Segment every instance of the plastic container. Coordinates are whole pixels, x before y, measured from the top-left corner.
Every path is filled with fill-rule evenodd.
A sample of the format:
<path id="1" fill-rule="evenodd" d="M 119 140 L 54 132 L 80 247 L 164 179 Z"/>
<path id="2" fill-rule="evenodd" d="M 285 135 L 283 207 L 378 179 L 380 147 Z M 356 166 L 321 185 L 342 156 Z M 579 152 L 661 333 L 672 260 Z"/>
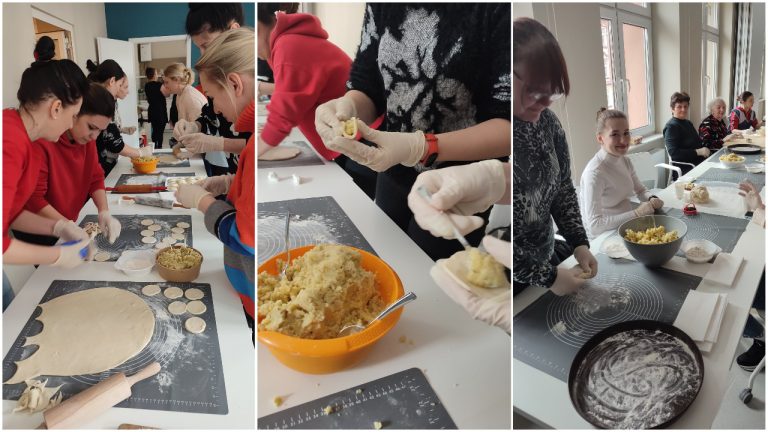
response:
<path id="1" fill-rule="evenodd" d="M 115 263 L 114 267 L 129 276 L 141 276 L 149 274 L 154 266 L 156 259 L 154 250 L 125 250 Z"/>
<path id="2" fill-rule="evenodd" d="M 171 248 L 180 248 L 186 246 L 177 245 L 174 245 L 161 249 L 157 253 L 156 263 L 159 275 L 168 282 L 190 282 L 195 280 L 199 275 L 200 269 L 204 258 L 198 249 L 190 248 L 200 253 L 201 257 L 200 263 L 193 267 L 187 269 L 177 270 L 165 267 L 159 263 L 159 258 L 163 252 Z"/>
<path id="3" fill-rule="evenodd" d="M 271 331 L 258 331 L 258 338 L 281 363 L 297 371 L 313 374 L 323 374 L 336 372 L 353 366 L 363 360 L 372 347 L 394 327 L 402 313 L 402 308 L 369 326 L 359 333 L 339 338 L 314 340 L 294 337 Z M 361 266 L 365 269 L 375 273 L 376 287 L 384 303 L 389 305 L 404 294 L 403 284 L 392 268 L 377 256 L 362 250 L 353 248 L 362 255 Z M 284 259 L 285 255 L 281 253 L 271 258 L 259 266 L 259 273 L 265 271 L 274 275 L 278 274 L 277 259 Z M 292 261 L 312 249 L 314 245 L 293 248 L 290 253 Z"/>
<path id="4" fill-rule="evenodd" d="M 133 166 L 134 170 L 139 173 L 145 174 L 149 174 L 155 172 L 157 167 L 158 161 L 159 160 L 156 156 L 151 161 L 143 162 L 139 161 L 138 158 L 133 158 L 131 159 Z"/>

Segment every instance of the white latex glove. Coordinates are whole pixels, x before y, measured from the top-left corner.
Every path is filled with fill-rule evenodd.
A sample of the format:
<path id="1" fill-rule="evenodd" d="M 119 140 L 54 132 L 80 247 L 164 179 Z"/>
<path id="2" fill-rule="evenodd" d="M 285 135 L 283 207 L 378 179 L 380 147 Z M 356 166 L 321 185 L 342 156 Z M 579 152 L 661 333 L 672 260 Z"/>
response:
<path id="1" fill-rule="evenodd" d="M 696 149 L 697 156 L 698 155 L 702 157 L 706 157 L 710 156 L 711 152 L 710 151 L 707 147 L 703 147 Z"/>
<path id="2" fill-rule="evenodd" d="M 580 267 L 583 272 L 589 272 L 590 276 L 586 278 L 591 278 L 597 275 L 598 271 L 598 264 L 596 259 L 587 246 L 583 245 L 576 247 L 573 254 Z"/>
<path id="3" fill-rule="evenodd" d="M 341 135 L 341 121 L 347 120 L 353 117 L 357 117 L 356 107 L 351 98 L 341 97 L 324 103 L 318 106 L 315 113 L 315 122 L 316 130 L 326 146 L 335 138 Z"/>
<path id="4" fill-rule="evenodd" d="M 143 146 L 138 149 L 139 157 L 148 157 L 153 155 L 154 146 Z"/>
<path id="5" fill-rule="evenodd" d="M 506 267 L 511 269 L 511 252 L 512 250 L 510 242 L 499 239 L 490 235 L 487 235 L 483 238 L 482 243 L 487 253 L 491 255 L 497 261 Z"/>
<path id="6" fill-rule="evenodd" d="M 206 196 L 211 196 L 212 194 L 198 184 L 188 184 L 179 186 L 175 194 L 176 200 L 186 208 L 196 209 L 201 199 Z"/>
<path id="7" fill-rule="evenodd" d="M 637 217 L 649 215 L 654 214 L 655 210 L 655 208 L 652 203 L 648 202 L 642 202 L 634 211 L 634 212 Z"/>
<path id="8" fill-rule="evenodd" d="M 179 159 L 188 159 L 188 154 L 182 154 L 182 150 L 184 147 L 182 143 L 176 143 L 172 148 L 172 153 Z"/>
<path id="9" fill-rule="evenodd" d="M 582 269 L 576 267 L 571 269 L 559 268 L 557 270 L 556 280 L 550 288 L 550 291 L 554 294 L 560 296 L 571 294 L 576 292 L 586 281 L 578 275 L 582 274 Z"/>
<path id="10" fill-rule="evenodd" d="M 758 191 L 754 184 L 747 180 L 745 180 L 739 184 L 739 189 L 741 190 L 738 194 L 744 198 L 749 211 L 755 211 L 756 209 L 764 207 L 764 206 Z"/>
<path id="11" fill-rule="evenodd" d="M 342 153 L 359 163 L 368 167 L 377 172 L 382 172 L 395 165 L 414 166 L 422 159 L 427 149 L 426 137 L 422 131 L 410 132 L 382 132 L 370 128 L 363 122 L 357 119 L 358 130 L 363 138 L 375 143 L 377 147 L 368 146 L 357 141 L 338 136 L 325 145 L 330 149 Z"/>
<path id="12" fill-rule="evenodd" d="M 84 240 L 89 239 L 89 236 L 85 230 L 72 221 L 62 219 L 57 221 L 53 229 L 52 235 L 59 238 L 65 242 L 75 240 Z"/>
<path id="13" fill-rule="evenodd" d="M 653 198 L 650 198 L 649 203 L 652 205 L 654 209 L 658 209 L 663 207 L 664 203 L 661 199 L 655 197 L 651 197 Z"/>
<path id="14" fill-rule="evenodd" d="M 137 128 L 136 126 L 131 126 L 129 127 L 124 127 L 120 130 L 122 134 L 132 135 L 132 134 L 136 132 Z"/>
<path id="15" fill-rule="evenodd" d="M 207 191 L 216 196 L 220 195 L 227 194 L 230 188 L 234 175 L 232 174 L 227 174 L 218 176 L 210 177 L 198 183 L 199 185 Z"/>
<path id="16" fill-rule="evenodd" d="M 121 231 L 121 224 L 118 219 L 112 217 L 108 210 L 103 210 L 98 212 L 98 223 L 103 235 L 107 238 L 110 244 L 113 244 L 119 236 Z"/>
<path id="17" fill-rule="evenodd" d="M 223 151 L 224 145 L 224 138 L 220 136 L 214 136 L 198 132 L 190 134 L 183 135 L 178 139 L 190 153 L 203 153 L 217 151 Z"/>
<path id="18" fill-rule="evenodd" d="M 475 319 L 500 328 L 510 334 L 511 329 L 511 290 L 505 289 L 501 290 L 497 296 L 489 298 L 482 298 L 476 295 L 453 278 L 443 269 L 442 260 L 440 260 L 430 269 L 430 275 L 436 283 L 452 300 L 463 308 Z"/>
<path id="19" fill-rule="evenodd" d="M 436 236 L 450 239 L 454 238 L 453 231 L 444 215 L 450 217 L 461 233 L 466 234 L 482 226 L 482 219 L 472 215 L 486 210 L 504 195 L 507 185 L 503 164 L 497 160 L 488 160 L 466 165 L 455 166 L 423 172 L 417 178 L 408 196 L 408 204 L 418 225 Z M 417 190 L 423 185 L 432 195 L 431 200 L 428 204 Z"/>
<path id="20" fill-rule="evenodd" d="M 179 119 L 177 123 L 175 124 L 172 135 L 175 139 L 179 140 L 181 136 L 190 134 L 200 132 L 197 122 L 191 122 L 184 119 Z"/>
<path id="21" fill-rule="evenodd" d="M 89 249 L 90 239 L 84 239 L 72 244 L 59 246 L 60 252 L 59 258 L 51 266 L 66 268 L 66 269 L 73 268 L 83 263 L 89 253 Z"/>

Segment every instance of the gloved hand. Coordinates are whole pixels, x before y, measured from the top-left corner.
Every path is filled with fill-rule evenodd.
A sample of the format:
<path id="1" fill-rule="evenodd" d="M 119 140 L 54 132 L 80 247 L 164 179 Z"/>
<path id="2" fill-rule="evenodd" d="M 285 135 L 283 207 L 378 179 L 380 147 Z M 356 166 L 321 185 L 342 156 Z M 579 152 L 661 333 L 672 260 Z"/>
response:
<path id="1" fill-rule="evenodd" d="M 421 160 L 427 149 L 426 137 L 422 131 L 410 132 L 384 132 L 371 129 L 363 121 L 357 120 L 358 130 L 363 138 L 375 143 L 378 147 L 371 147 L 354 140 L 344 138 L 340 136 L 325 144 L 329 149 L 340 152 L 359 163 L 368 167 L 377 172 L 382 172 L 395 165 L 414 166 Z"/>
<path id="2" fill-rule="evenodd" d="M 417 178 L 408 196 L 408 203 L 416 221 L 422 229 L 430 231 L 433 235 L 449 239 L 453 238 L 453 231 L 444 215 L 450 217 L 461 233 L 466 234 L 482 226 L 482 219 L 472 215 L 486 210 L 503 196 L 506 190 L 506 178 L 502 163 L 497 160 L 487 160 L 471 164 L 456 166 L 423 172 Z M 427 203 L 417 190 L 422 186 L 432 193 L 431 201 Z"/>
<path id="3" fill-rule="evenodd" d="M 198 184 L 187 184 L 179 186 L 175 194 L 176 200 L 186 208 L 197 209 L 199 203 L 202 198 L 206 196 L 211 196 L 213 195 Z"/>
<path id="4" fill-rule="evenodd" d="M 579 276 L 583 270 L 577 267 L 571 269 L 557 268 L 557 273 L 556 280 L 550 288 L 550 291 L 554 294 L 560 296 L 571 294 L 576 292 L 585 282 L 585 280 Z"/>
<path id="5" fill-rule="evenodd" d="M 634 212 L 637 217 L 654 214 L 655 210 L 655 209 L 652 203 L 648 202 L 642 202 L 634 211 Z"/>
<path id="6" fill-rule="evenodd" d="M 201 187 L 215 196 L 227 194 L 230 188 L 232 181 L 234 178 L 234 174 L 227 174 L 218 176 L 210 177 L 198 183 Z"/>
<path id="7" fill-rule="evenodd" d="M 224 145 L 224 137 L 209 135 L 198 132 L 190 134 L 183 135 L 178 139 L 190 153 L 203 153 L 217 151 L 223 151 Z"/>
<path id="8" fill-rule="evenodd" d="M 128 127 L 124 127 L 120 129 L 120 132 L 123 134 L 131 135 L 136 132 L 137 128 L 136 126 L 130 126 Z"/>
<path id="9" fill-rule="evenodd" d="M 89 249 L 90 239 L 84 239 L 72 244 L 59 246 L 60 251 L 59 258 L 51 266 L 66 268 L 66 269 L 73 268 L 83 263 L 84 259 L 81 255 L 82 251 L 86 251 L 86 255 L 90 252 Z"/>
<path id="10" fill-rule="evenodd" d="M 708 147 L 702 147 L 695 150 L 697 155 L 703 157 L 709 157 L 711 153 Z"/>
<path id="11" fill-rule="evenodd" d="M 182 149 L 184 149 L 184 147 L 182 143 L 176 143 L 172 148 L 172 152 L 176 158 L 181 159 L 188 159 L 188 154 L 182 154 Z"/>
<path id="12" fill-rule="evenodd" d="M 652 197 L 649 201 L 655 210 L 663 207 L 664 203 L 662 200 L 656 197 Z"/>
<path id="13" fill-rule="evenodd" d="M 113 244 L 119 236 L 121 231 L 121 224 L 118 219 L 112 217 L 108 210 L 103 210 L 98 212 L 98 223 L 103 235 L 107 238 L 110 244 Z"/>
<path id="14" fill-rule="evenodd" d="M 149 146 L 139 147 L 138 152 L 140 157 L 148 157 L 153 155 L 154 146 Z"/>
<path id="15" fill-rule="evenodd" d="M 590 276 L 586 278 L 591 278 L 597 275 L 598 269 L 598 264 L 596 259 L 587 246 L 583 245 L 576 247 L 573 253 L 574 257 L 578 263 L 581 268 L 583 272 L 589 272 Z"/>
<path id="16" fill-rule="evenodd" d="M 353 117 L 357 117 L 356 107 L 352 99 L 345 97 L 341 97 L 324 103 L 318 106 L 315 113 L 315 123 L 316 129 L 326 146 L 337 137 L 341 136 L 341 125 L 340 121 L 347 120 Z"/>
<path id="17" fill-rule="evenodd" d="M 56 222 L 53 229 L 52 235 L 59 238 L 64 241 L 81 240 L 90 239 L 85 230 L 72 221 L 61 219 Z"/>
<path id="18" fill-rule="evenodd" d="M 197 122 L 191 122 L 184 119 L 179 119 L 177 123 L 175 124 L 172 135 L 176 140 L 180 140 L 180 136 L 181 137 L 189 134 L 201 132 Z"/>
<path id="19" fill-rule="evenodd" d="M 497 261 L 506 267 L 511 269 L 511 252 L 512 250 L 510 242 L 499 239 L 490 235 L 487 235 L 482 239 L 482 243 L 487 253 L 491 255 Z"/>
<path id="20" fill-rule="evenodd" d="M 723 143 L 728 142 L 735 138 L 735 134 L 732 133 L 727 135 L 723 138 Z"/>
<path id="21" fill-rule="evenodd" d="M 744 198 L 749 211 L 755 211 L 756 209 L 764 207 L 763 203 L 758 191 L 754 184 L 747 180 L 745 180 L 739 184 L 739 189 L 742 191 L 738 194 Z"/>

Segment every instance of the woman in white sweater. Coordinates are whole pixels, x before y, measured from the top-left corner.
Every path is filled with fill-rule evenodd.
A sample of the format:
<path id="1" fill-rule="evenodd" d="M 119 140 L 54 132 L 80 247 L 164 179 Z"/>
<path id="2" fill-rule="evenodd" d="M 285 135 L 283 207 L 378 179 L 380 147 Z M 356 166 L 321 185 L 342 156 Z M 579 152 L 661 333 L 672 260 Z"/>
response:
<path id="1" fill-rule="evenodd" d="M 597 115 L 597 140 L 601 147 L 597 154 L 589 161 L 582 175 L 580 183 L 580 207 L 584 226 L 591 240 L 604 232 L 618 228 L 622 223 L 639 216 L 654 214 L 655 209 L 663 207 L 663 201 L 649 193 L 637 176 L 630 160 L 625 156 L 629 148 L 630 139 L 629 126 L 626 115 L 621 111 L 602 108 Z M 640 206 L 633 210 L 629 198 L 635 194 L 641 202 Z"/>

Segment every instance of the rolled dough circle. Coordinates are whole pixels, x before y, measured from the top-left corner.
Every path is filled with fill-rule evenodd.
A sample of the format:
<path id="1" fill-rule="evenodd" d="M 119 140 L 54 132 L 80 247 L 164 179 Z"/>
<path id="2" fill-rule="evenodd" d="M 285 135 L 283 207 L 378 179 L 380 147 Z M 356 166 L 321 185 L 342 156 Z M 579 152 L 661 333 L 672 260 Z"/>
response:
<path id="1" fill-rule="evenodd" d="M 200 315 L 204 313 L 207 309 L 204 303 L 198 300 L 194 300 L 189 302 L 186 306 L 187 306 L 187 311 L 192 314 L 196 315 Z"/>
<path id="2" fill-rule="evenodd" d="M 297 156 L 301 153 L 300 149 L 293 147 L 277 147 L 270 150 L 258 157 L 258 160 L 269 161 L 278 161 L 291 159 Z"/>
<path id="3" fill-rule="evenodd" d="M 112 255 L 108 252 L 99 252 L 95 254 L 93 259 L 96 261 L 100 262 L 104 262 L 110 259 Z"/>
<path id="4" fill-rule="evenodd" d="M 170 237 L 167 237 L 163 238 L 162 242 L 166 244 L 172 244 L 176 243 L 176 239 L 173 239 L 175 238 L 168 236 Z"/>
<path id="5" fill-rule="evenodd" d="M 146 226 L 152 225 L 155 222 L 151 219 L 145 219 L 141 221 L 141 225 Z"/>
<path id="6" fill-rule="evenodd" d="M 206 329 L 206 324 L 204 320 L 198 317 L 191 317 L 185 321 L 185 327 L 189 332 L 197 334 L 197 333 L 201 333 Z"/>
<path id="7" fill-rule="evenodd" d="M 178 227 L 174 227 L 170 230 L 174 233 L 182 234 L 186 231 L 182 228 Z"/>
<path id="8" fill-rule="evenodd" d="M 203 298 L 204 294 L 202 290 L 195 288 L 190 288 L 185 291 L 185 297 L 190 300 L 198 300 Z"/>
<path id="9" fill-rule="evenodd" d="M 186 229 L 190 227 L 190 224 L 185 222 L 180 222 L 175 225 L 180 228 Z"/>
<path id="10" fill-rule="evenodd" d="M 158 155 L 158 161 L 159 163 L 172 164 L 177 164 L 182 162 L 182 160 L 178 159 L 176 156 L 172 155 Z"/>
<path id="11" fill-rule="evenodd" d="M 153 296 L 161 292 L 161 289 L 159 285 L 154 284 L 150 284 L 143 287 L 141 291 L 145 295 L 149 296 Z"/>
<path id="12" fill-rule="evenodd" d="M 143 237 L 142 240 L 143 243 L 148 244 L 155 244 L 157 241 L 158 240 L 154 237 Z"/>
<path id="13" fill-rule="evenodd" d="M 155 245 L 156 250 L 157 249 L 161 249 L 165 248 L 169 246 L 167 243 L 160 242 Z"/>
<path id="14" fill-rule="evenodd" d="M 162 227 L 158 224 L 153 224 L 148 227 L 149 230 L 154 231 L 158 231 L 162 229 Z"/>
<path id="15" fill-rule="evenodd" d="M 170 236 L 173 238 L 177 240 L 183 240 L 187 237 L 184 234 L 174 233 Z"/>
<path id="16" fill-rule="evenodd" d="M 144 237 L 152 237 L 155 235 L 155 231 L 149 230 L 143 230 L 139 233 Z"/>
<path id="17" fill-rule="evenodd" d="M 168 310 L 171 314 L 176 315 L 180 315 L 184 314 L 187 310 L 187 305 L 185 302 L 181 301 L 175 301 L 171 303 L 170 303 L 168 307 Z"/>
<path id="18" fill-rule="evenodd" d="M 183 290 L 177 287 L 170 287 L 164 290 L 164 296 L 170 299 L 175 299 L 181 297 L 183 294 Z"/>

